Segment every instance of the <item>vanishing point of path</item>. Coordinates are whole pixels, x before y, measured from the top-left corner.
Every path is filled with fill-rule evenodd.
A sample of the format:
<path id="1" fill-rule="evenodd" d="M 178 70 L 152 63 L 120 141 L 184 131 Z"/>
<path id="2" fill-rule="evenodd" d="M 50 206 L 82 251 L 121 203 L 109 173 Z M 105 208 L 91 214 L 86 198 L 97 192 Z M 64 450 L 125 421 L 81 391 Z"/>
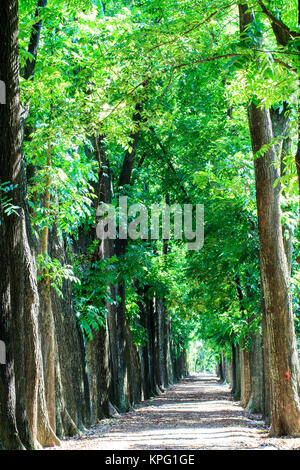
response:
<path id="1" fill-rule="evenodd" d="M 84 450 L 201 450 L 277 449 L 300 449 L 300 439 L 268 439 L 267 429 L 258 416 L 249 415 L 236 403 L 231 400 L 229 386 L 219 384 L 215 375 L 192 375 L 178 384 L 172 386 L 160 395 L 135 406 L 134 410 L 112 420 L 105 420 L 88 430 L 80 436 L 63 439 L 61 449 Z"/>

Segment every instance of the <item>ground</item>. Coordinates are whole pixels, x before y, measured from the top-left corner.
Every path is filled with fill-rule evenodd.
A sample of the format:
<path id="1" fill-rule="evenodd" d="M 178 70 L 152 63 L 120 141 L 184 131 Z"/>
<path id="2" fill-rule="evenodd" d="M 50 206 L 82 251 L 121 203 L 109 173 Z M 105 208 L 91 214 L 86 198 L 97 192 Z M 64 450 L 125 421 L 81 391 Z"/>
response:
<path id="1" fill-rule="evenodd" d="M 247 414 L 244 409 L 231 399 L 229 387 L 220 383 L 214 375 L 195 375 L 190 376 L 181 382 L 168 388 L 164 393 L 137 406 L 131 411 L 112 420 L 105 420 L 85 432 L 80 436 L 63 439 L 61 449 L 76 450 L 200 450 L 230 450 L 253 449 L 271 450 L 280 449 L 300 449 L 300 439 L 268 438 L 268 429 L 261 420 L 260 416 Z"/>

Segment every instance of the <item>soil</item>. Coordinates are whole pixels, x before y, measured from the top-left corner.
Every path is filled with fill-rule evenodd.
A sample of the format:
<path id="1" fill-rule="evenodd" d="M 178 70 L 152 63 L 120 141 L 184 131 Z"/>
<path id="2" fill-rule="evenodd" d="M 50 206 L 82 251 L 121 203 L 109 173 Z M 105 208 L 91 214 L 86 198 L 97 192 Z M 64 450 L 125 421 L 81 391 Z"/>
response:
<path id="1" fill-rule="evenodd" d="M 250 415 L 237 403 L 232 401 L 229 385 L 221 384 L 214 375 L 202 374 L 194 374 L 177 384 L 171 386 L 161 394 L 136 406 L 133 410 L 109 420 L 103 420 L 97 425 L 85 431 L 79 436 L 63 439 L 61 447 L 54 449 L 83 450 L 239 450 L 245 449 L 262 450 L 273 450 L 300 449 L 300 438 L 268 438 L 268 429 L 259 415 Z"/>

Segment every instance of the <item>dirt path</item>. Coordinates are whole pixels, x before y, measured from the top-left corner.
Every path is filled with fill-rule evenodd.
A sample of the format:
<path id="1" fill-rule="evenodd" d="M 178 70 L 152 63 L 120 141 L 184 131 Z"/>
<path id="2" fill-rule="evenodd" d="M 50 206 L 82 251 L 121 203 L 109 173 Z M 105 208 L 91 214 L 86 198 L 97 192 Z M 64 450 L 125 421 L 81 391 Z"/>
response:
<path id="1" fill-rule="evenodd" d="M 291 449 L 300 448 L 300 439 L 271 439 L 267 437 L 267 428 L 259 421 L 260 417 L 247 414 L 239 405 L 231 400 L 228 386 L 219 384 L 215 376 L 209 375 L 193 375 L 183 381 L 169 388 L 161 395 L 136 406 L 134 410 L 113 420 L 105 420 L 87 431 L 81 436 L 62 440 L 62 449 L 95 450 L 139 450 L 143 449 L 152 450 L 180 450 L 195 449 L 206 450 L 213 449 L 217 450 L 228 449 L 236 450 L 241 449 Z"/>

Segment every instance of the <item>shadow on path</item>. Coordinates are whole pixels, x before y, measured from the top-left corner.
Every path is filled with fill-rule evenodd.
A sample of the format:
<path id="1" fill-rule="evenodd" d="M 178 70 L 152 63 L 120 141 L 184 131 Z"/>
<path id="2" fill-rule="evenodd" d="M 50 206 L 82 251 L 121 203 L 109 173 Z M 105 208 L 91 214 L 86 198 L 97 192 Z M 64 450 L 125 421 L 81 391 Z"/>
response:
<path id="1" fill-rule="evenodd" d="M 274 448 L 274 440 L 267 438 L 267 429 L 260 420 L 259 416 L 250 416 L 236 403 L 232 401 L 228 386 L 219 383 L 217 377 L 210 375 L 204 375 L 194 374 L 177 384 L 172 386 L 160 395 L 137 405 L 134 410 L 122 415 L 119 419 L 109 423 L 105 421 L 87 431 L 84 435 L 64 440 L 62 449 L 133 450 L 147 449 L 152 450 L 209 449 L 213 450 L 226 449 L 253 449 Z"/>

